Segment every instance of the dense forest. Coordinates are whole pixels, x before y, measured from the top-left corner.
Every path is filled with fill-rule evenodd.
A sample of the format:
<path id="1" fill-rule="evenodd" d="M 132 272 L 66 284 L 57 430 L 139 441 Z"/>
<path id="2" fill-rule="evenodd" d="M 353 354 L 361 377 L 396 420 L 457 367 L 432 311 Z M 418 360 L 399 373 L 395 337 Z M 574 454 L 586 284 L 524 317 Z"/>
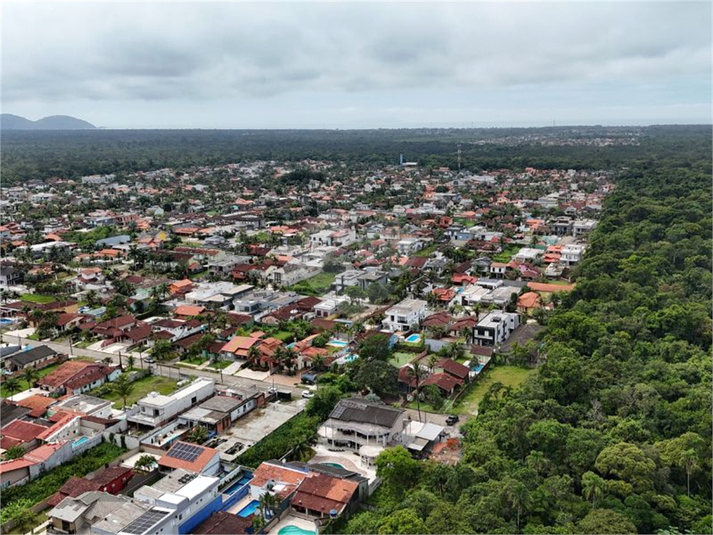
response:
<path id="1" fill-rule="evenodd" d="M 417 129 L 395 130 L 161 130 L 22 131 L 3 131 L 0 136 L 3 154 L 0 170 L 5 185 L 36 179 L 43 180 L 55 176 L 75 179 L 85 175 L 124 172 L 146 171 L 169 167 L 177 169 L 255 160 L 288 160 L 321 159 L 345 162 L 355 168 L 371 165 L 397 164 L 401 153 L 408 160 L 417 161 L 424 166 L 458 168 L 457 151 L 460 144 L 462 167 L 474 171 L 503 168 L 521 169 L 528 166 L 543 168 L 606 168 L 644 161 L 653 162 L 674 158 L 686 165 L 710 148 L 710 128 L 703 126 L 662 126 L 658 127 L 566 127 L 531 129 Z M 613 140 L 613 144 L 601 147 L 587 145 L 593 140 L 602 138 Z M 636 135 L 637 145 L 621 144 Z"/>
<path id="2" fill-rule="evenodd" d="M 479 416 L 465 424 L 464 458 L 454 467 L 414 460 L 395 449 L 378 466 L 385 483 L 373 498 L 374 511 L 362 512 L 337 529 L 345 533 L 711 533 L 711 155 L 703 150 L 696 159 L 662 158 L 655 162 L 633 162 L 618 178 L 616 191 L 607 198 L 602 219 L 585 260 L 577 271 L 577 286 L 546 325 L 539 350 L 547 360 L 519 391 L 494 384 L 479 409 Z"/>

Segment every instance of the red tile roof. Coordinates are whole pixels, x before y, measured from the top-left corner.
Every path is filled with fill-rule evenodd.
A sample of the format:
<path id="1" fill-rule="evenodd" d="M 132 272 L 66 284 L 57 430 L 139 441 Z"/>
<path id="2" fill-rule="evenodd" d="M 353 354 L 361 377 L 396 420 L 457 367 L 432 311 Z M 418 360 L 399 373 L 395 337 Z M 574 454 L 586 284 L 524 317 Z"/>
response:
<path id="1" fill-rule="evenodd" d="M 451 359 L 446 358 L 441 360 L 439 364 L 443 369 L 447 373 L 455 376 L 461 379 L 466 379 L 468 376 L 470 371 L 468 367 L 455 361 Z"/>
<path id="2" fill-rule="evenodd" d="M 4 437 L 8 437 L 25 442 L 29 442 L 35 439 L 42 433 L 48 429 L 47 427 L 34 423 L 22 420 L 15 420 L 1 429 L 0 430 L 0 434 Z"/>
<path id="3" fill-rule="evenodd" d="M 58 400 L 39 394 L 33 395 L 18 401 L 17 405 L 31 409 L 30 416 L 39 417 L 45 413 L 48 407 L 54 404 Z"/>
<path id="4" fill-rule="evenodd" d="M 296 494 L 292 499 L 292 504 L 312 510 L 328 514 L 334 509 L 340 514 L 353 497 L 358 488 L 358 483 L 349 480 L 336 478 L 317 473 L 311 473 L 299 486 Z"/>
<path id="5" fill-rule="evenodd" d="M 253 478 L 250 483 L 254 487 L 263 487 L 271 480 L 278 482 L 297 486 L 307 477 L 307 473 L 294 469 L 273 464 L 263 461 L 253 474 Z"/>

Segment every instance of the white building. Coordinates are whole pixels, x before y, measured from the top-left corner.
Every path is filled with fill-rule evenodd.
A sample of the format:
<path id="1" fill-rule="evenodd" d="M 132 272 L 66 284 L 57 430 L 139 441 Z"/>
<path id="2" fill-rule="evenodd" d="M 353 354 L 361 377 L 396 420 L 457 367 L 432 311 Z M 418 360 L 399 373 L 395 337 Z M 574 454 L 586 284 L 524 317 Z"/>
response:
<path id="1" fill-rule="evenodd" d="M 560 262 L 567 266 L 572 266 L 578 264 L 582 259 L 585 250 L 585 246 L 581 244 L 568 244 L 562 248 Z"/>
<path id="2" fill-rule="evenodd" d="M 333 296 L 324 299 L 318 304 L 314 306 L 314 312 L 316 317 L 325 318 L 330 316 L 336 313 L 338 308 L 343 303 L 351 301 L 347 296 Z"/>
<path id="3" fill-rule="evenodd" d="M 572 229 L 572 234 L 576 237 L 587 234 L 593 230 L 596 226 L 597 222 L 594 220 L 583 219 L 574 221 Z"/>
<path id="4" fill-rule="evenodd" d="M 385 319 L 383 322 L 384 328 L 392 332 L 405 331 L 419 327 L 421 320 L 428 316 L 427 301 L 418 299 L 406 299 L 387 310 L 385 314 Z"/>
<path id="5" fill-rule="evenodd" d="M 404 426 L 404 410 L 378 403 L 371 402 L 361 398 L 352 398 L 339 401 L 327 420 L 318 430 L 319 440 L 331 447 L 348 449 L 357 452 L 364 446 L 371 446 L 386 447 L 390 442 L 398 437 Z"/>
<path id="6" fill-rule="evenodd" d="M 421 250 L 425 247 L 425 243 L 423 240 L 416 238 L 404 238 L 397 242 L 397 249 L 400 254 L 404 255 L 408 255 L 412 254 Z"/>
<path id="7" fill-rule="evenodd" d="M 474 337 L 477 345 L 492 346 L 505 342 L 513 331 L 519 326 L 519 315 L 514 313 L 502 312 L 495 311 L 488 314 L 486 317 L 479 321 L 475 329 Z"/>
<path id="8" fill-rule="evenodd" d="M 145 397 L 137 401 L 137 405 L 127 413 L 127 421 L 145 426 L 156 427 L 171 420 L 197 403 L 213 395 L 214 391 L 214 381 L 206 378 L 199 378 L 188 385 L 169 395 L 162 395 L 156 392 L 152 392 Z"/>

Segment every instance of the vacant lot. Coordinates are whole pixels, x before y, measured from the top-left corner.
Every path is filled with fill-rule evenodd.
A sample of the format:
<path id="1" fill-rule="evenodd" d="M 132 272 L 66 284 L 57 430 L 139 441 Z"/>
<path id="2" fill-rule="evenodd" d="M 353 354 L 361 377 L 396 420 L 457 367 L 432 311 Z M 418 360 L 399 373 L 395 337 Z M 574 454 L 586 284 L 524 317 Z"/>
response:
<path id="1" fill-rule="evenodd" d="M 134 388 L 132 392 L 127 398 L 127 406 L 131 406 L 138 400 L 144 397 L 150 392 L 155 391 L 166 396 L 176 390 L 176 381 L 162 376 L 148 376 L 134 382 Z M 123 404 L 122 398 L 113 391 L 101 396 L 103 398 L 114 402 L 115 408 L 121 408 Z"/>
<path id="2" fill-rule="evenodd" d="M 329 291 L 336 277 L 336 273 L 332 273 L 322 272 L 315 276 L 300 282 L 291 287 L 291 289 L 299 293 L 314 295 L 321 295 Z"/>
<path id="3" fill-rule="evenodd" d="M 398 352 L 394 352 L 389 360 L 389 363 L 397 367 L 403 366 L 409 363 L 413 359 L 418 355 L 416 353 L 406 352 L 402 352 L 396 351 Z"/>
<path id="4" fill-rule="evenodd" d="M 35 294 L 25 294 L 20 296 L 20 300 L 22 301 L 40 304 L 44 304 L 56 301 L 55 297 L 45 295 Z"/>
<path id="5" fill-rule="evenodd" d="M 490 369 L 483 377 L 476 379 L 477 383 L 465 395 L 457 406 L 452 407 L 450 402 L 446 402 L 441 412 L 446 412 L 454 414 L 459 414 L 476 415 L 478 408 L 480 402 L 492 384 L 499 382 L 506 386 L 515 388 L 519 387 L 530 374 L 534 372 L 534 369 L 527 369 L 514 366 L 498 366 Z"/>

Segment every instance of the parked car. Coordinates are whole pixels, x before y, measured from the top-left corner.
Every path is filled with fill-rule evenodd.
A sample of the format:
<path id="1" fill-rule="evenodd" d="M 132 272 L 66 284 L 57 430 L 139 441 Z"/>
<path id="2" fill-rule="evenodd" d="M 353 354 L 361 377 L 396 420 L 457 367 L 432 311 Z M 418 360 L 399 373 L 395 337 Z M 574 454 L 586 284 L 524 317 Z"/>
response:
<path id="1" fill-rule="evenodd" d="M 306 398 L 308 399 L 314 397 L 314 393 L 310 391 L 303 391 L 302 394 L 302 398 Z"/>
<path id="2" fill-rule="evenodd" d="M 446 419 L 446 423 L 447 425 L 451 426 L 453 425 L 459 421 L 459 417 L 456 415 L 448 415 Z"/>

